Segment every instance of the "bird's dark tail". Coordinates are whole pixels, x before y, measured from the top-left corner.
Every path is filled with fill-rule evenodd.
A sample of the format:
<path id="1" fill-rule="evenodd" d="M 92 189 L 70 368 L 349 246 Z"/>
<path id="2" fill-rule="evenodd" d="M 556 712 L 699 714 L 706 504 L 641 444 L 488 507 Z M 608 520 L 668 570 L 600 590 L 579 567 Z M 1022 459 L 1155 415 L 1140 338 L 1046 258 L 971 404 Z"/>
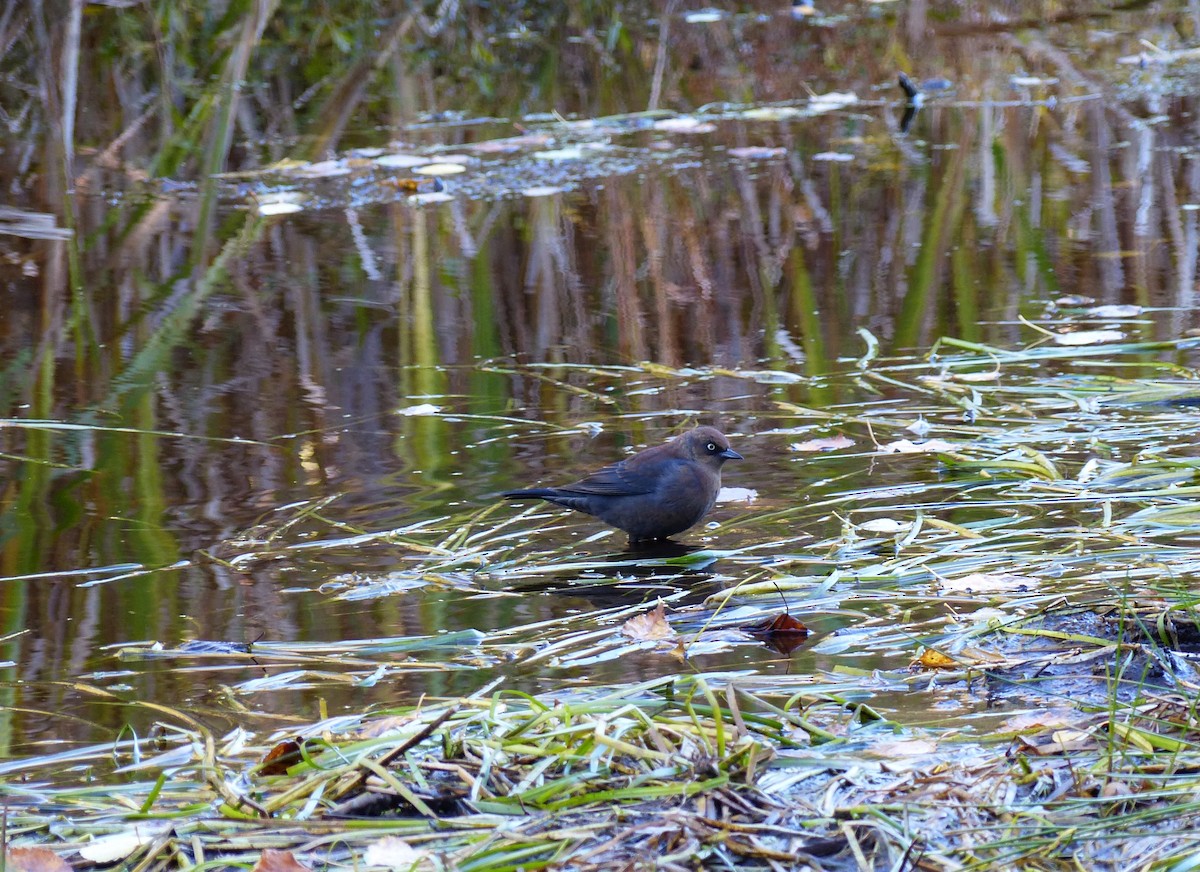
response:
<path id="1" fill-rule="evenodd" d="M 530 499 L 534 498 L 549 499 L 559 496 L 555 490 L 546 488 L 538 488 L 536 489 L 530 489 L 507 491 L 500 494 L 507 499 Z"/>

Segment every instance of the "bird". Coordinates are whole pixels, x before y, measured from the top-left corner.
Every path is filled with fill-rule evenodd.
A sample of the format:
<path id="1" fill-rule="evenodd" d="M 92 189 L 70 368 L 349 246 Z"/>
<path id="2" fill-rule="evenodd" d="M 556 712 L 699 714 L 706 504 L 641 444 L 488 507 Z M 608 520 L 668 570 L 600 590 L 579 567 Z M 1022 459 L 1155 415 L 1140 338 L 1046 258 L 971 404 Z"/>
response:
<path id="1" fill-rule="evenodd" d="M 730 447 L 727 438 L 713 426 L 699 426 L 665 443 L 643 450 L 626 459 L 599 469 L 577 482 L 560 487 L 536 488 L 506 491 L 501 496 L 513 500 L 538 498 L 571 509 L 590 514 L 627 533 L 632 543 L 664 539 L 687 530 L 699 522 L 713 506 L 721 486 L 721 468 L 726 461 L 745 459 Z"/>

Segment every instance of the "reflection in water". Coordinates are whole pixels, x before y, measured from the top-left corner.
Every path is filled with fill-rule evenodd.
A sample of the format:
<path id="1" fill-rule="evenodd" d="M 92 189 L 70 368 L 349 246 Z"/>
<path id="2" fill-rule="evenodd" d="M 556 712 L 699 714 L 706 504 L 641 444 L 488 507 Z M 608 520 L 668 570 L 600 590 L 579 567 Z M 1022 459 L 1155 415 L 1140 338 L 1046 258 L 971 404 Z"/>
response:
<path id="1" fill-rule="evenodd" d="M 557 591 L 585 597 L 598 604 L 639 601 L 683 588 L 711 592 L 713 588 L 708 583 L 716 577 L 709 569 L 719 561 L 720 554 L 701 545 L 665 540 L 628 543 L 628 550 L 606 554 L 579 556 L 560 568 L 551 565 L 544 576 L 532 582 L 509 585 L 511 589 Z"/>
<path id="2" fill-rule="evenodd" d="M 449 540 L 465 514 L 524 475 L 609 461 L 615 441 L 644 447 L 684 424 L 717 418 L 752 442 L 754 461 L 730 476 L 782 505 L 804 505 L 863 477 L 902 485 L 911 472 L 846 457 L 796 459 L 787 430 L 835 426 L 840 409 L 918 401 L 893 387 L 838 377 L 863 355 L 862 329 L 879 339 L 884 353 L 927 348 L 941 335 L 1011 347 L 1032 339 L 1022 322 L 1065 294 L 1168 310 L 1126 330 L 1135 338 L 1172 338 L 1194 328 L 1200 173 L 1196 97 L 1172 72 L 1116 63 L 1137 50 L 1145 10 L 1087 19 L 1012 34 L 984 3 L 936 20 L 921 3 L 849 10 L 834 24 L 792 21 L 778 2 L 706 25 L 673 25 L 659 105 L 688 112 L 706 105 L 712 133 L 656 129 L 644 118 L 597 126 L 587 137 L 538 111 L 595 117 L 644 109 L 655 56 L 564 14 L 535 29 L 472 9 L 420 35 L 402 18 L 369 21 L 349 6 L 322 4 L 328 28 L 283 17 L 266 1 L 192 34 L 185 18 L 94 4 L 74 32 L 61 20 L 17 30 L 6 57 L 0 184 L 24 217 L 0 237 L 0 361 L 6 416 L 22 421 L 0 429 L 2 572 L 0 611 L 10 676 L 37 683 L 84 675 L 148 698 L 211 703 L 205 680 L 143 662 L 117 678 L 103 646 L 141 640 L 333 639 L 502 626 L 556 618 L 562 598 L 490 599 L 421 588 L 369 603 L 336 603 L 311 592 L 341 573 L 385 573 L 406 560 L 405 542 L 357 544 L 311 559 L 285 548 L 326 535 L 426 525 Z M 299 181 L 293 176 L 215 178 L 214 171 L 251 171 L 288 157 L 324 158 L 354 146 L 461 153 L 473 181 L 443 180 L 452 201 L 416 207 L 377 168 Z M 14 706 L 82 715 L 60 735 L 104 736 L 132 715 L 117 705 L 95 709 L 66 684 L 25 691 L 1 687 L 0 752 L 46 724 Z M 802 531 L 772 527 L 772 514 L 721 509 L 719 528 L 688 537 L 689 546 L 723 549 L 837 527 L 838 521 L 815 509 Z M 897 136 L 894 57 L 918 59 L 913 77 L 945 76 L 961 85 L 953 96 L 929 101 Z M 174 564 L 260 523 L 275 537 L 257 563 Z M 639 552 L 598 569 L 701 590 L 712 576 L 700 566 L 672 567 Z M 246 199 L 276 187 L 306 195 L 306 211 L 270 219 L 253 214 Z M 472 689 L 459 674 L 416 675 L 404 694 Z M 806 89 L 854 93 L 857 102 L 806 115 Z M 141 575 L 87 588 L 60 573 L 106 567 Z M 74 93 L 58 73 L 72 50 L 81 62 Z M 1164 29 L 1189 28 L 1186 11 L 1155 10 Z M 548 141 L 507 151 L 495 141 L 522 132 Z M 492 45 L 494 59 L 462 58 L 465 45 Z M 113 44 L 132 46 L 120 65 L 111 62 Z M 295 44 L 305 44 L 311 63 L 293 64 Z M 289 691 L 294 711 L 314 697 Z M 565 158 L 556 137 L 582 150 Z M 363 703 L 348 689 L 334 704 Z M 745 103 L 781 102 L 747 114 Z"/>

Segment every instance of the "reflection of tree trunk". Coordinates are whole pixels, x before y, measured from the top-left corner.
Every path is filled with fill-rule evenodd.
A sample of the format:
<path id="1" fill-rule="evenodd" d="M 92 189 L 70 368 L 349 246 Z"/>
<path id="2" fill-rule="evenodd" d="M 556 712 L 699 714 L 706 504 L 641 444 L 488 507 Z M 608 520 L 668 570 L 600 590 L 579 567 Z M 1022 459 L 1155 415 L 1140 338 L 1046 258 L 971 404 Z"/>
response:
<path id="1" fill-rule="evenodd" d="M 680 225 L 687 262 L 692 278 L 684 303 L 688 316 L 686 321 L 687 329 L 682 337 L 681 354 L 684 362 L 697 363 L 702 359 L 691 352 L 691 348 L 706 349 L 712 348 L 716 338 L 712 315 L 712 301 L 715 296 L 715 282 L 710 264 L 711 249 L 707 241 L 703 239 L 697 224 L 697 215 L 703 215 L 706 204 L 694 202 L 690 196 L 685 202 L 687 207 L 676 218 Z M 718 226 L 710 226 L 710 232 L 718 239 L 726 238 Z"/>
<path id="2" fill-rule="evenodd" d="M 631 205 L 639 199 L 620 195 L 617 186 L 609 186 L 605 193 L 609 258 L 611 266 L 617 325 L 617 349 L 625 360 L 640 361 L 646 359 L 647 353 L 643 332 L 643 321 L 638 298 L 636 267 L 638 260 L 636 238 Z"/>
<path id="3" fill-rule="evenodd" d="M 646 205 L 641 218 L 641 232 L 645 240 L 650 286 L 654 295 L 657 342 L 655 353 L 656 361 L 669 366 L 678 366 L 681 361 L 676 335 L 671 301 L 674 284 L 668 280 L 664 262 L 666 253 L 662 236 L 662 230 L 675 224 L 665 204 L 663 188 L 655 185 L 646 195 Z"/>
<path id="4" fill-rule="evenodd" d="M 1124 279 L 1121 258 L 1122 249 L 1119 232 L 1111 169 L 1110 154 L 1113 139 L 1112 132 L 1106 118 L 1104 105 L 1098 101 L 1091 105 L 1089 113 L 1093 122 L 1092 153 L 1092 198 L 1096 212 L 1098 243 L 1095 260 L 1099 278 L 1100 297 L 1106 302 L 1119 301 L 1119 294 L 1124 285 Z"/>

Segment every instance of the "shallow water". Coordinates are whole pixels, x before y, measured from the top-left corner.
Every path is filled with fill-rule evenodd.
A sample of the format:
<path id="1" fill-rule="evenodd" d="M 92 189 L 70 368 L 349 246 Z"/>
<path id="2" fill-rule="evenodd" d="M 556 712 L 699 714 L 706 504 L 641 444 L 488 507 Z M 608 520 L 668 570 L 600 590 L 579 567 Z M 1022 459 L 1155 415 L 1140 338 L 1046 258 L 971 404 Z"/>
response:
<path id="1" fill-rule="evenodd" d="M 643 678 L 685 668 L 800 674 L 903 667 L 914 646 L 879 638 L 891 624 L 917 635 L 945 618 L 944 603 L 904 581 L 845 580 L 825 599 L 788 592 L 787 603 L 815 633 L 789 657 L 745 643 L 680 662 L 651 650 L 551 661 L 530 656 L 565 633 L 610 626 L 590 611 L 671 599 L 681 606 L 750 579 L 828 574 L 846 514 L 928 504 L 957 525 L 996 515 L 926 454 L 877 457 L 872 441 L 894 441 L 924 414 L 940 438 L 988 439 L 920 378 L 938 374 L 924 356 L 942 335 L 1012 350 L 1042 338 L 1023 319 L 1059 329 L 1117 329 L 1127 342 L 1173 341 L 1194 332 L 1199 178 L 1190 66 L 1118 61 L 1144 50 L 1139 38 L 1183 42 L 1196 30 L 1196 10 L 1184 4 L 1122 14 L 1014 21 L 1008 4 L 989 4 L 972 19 L 956 7 L 847 4 L 801 22 L 764 3 L 759 12 L 700 24 L 673 17 L 660 105 L 714 128 L 654 128 L 646 118 L 569 126 L 542 113 L 584 120 L 644 109 L 654 51 L 586 55 L 578 41 L 526 50 L 560 73 L 554 86 L 502 79 L 486 94 L 428 61 L 414 66 L 391 111 L 379 108 L 394 83 L 381 78 L 333 151 L 340 174 L 307 176 L 267 163 L 304 152 L 313 119 L 262 108 L 280 79 L 250 63 L 261 87 L 218 179 L 185 162 L 166 179 L 143 172 L 165 145 L 147 128 L 112 161 L 95 157 L 129 121 L 130 108 L 89 99 L 106 82 L 100 49 L 115 10 L 101 9 L 87 21 L 73 186 L 54 170 L 60 144 L 40 126 L 6 132 L 0 170 L 12 206 L 75 222 L 71 241 L 0 235 L 0 367 L 9 420 L 0 433 L 4 703 L 0 740 L 11 755 L 63 741 L 105 741 L 128 722 L 144 733 L 156 716 L 122 702 L 154 699 L 226 726 L 253 715 L 265 726 L 368 706 L 471 691 L 500 673 L 525 690 Z M 699 422 L 720 425 L 747 461 L 726 466 L 726 485 L 756 491 L 755 502 L 727 502 L 680 541 L 727 553 L 693 569 L 625 556 L 623 538 L 582 516 L 495 502 L 506 487 L 564 481 Z M 270 645 L 454 634 L 471 629 L 491 639 L 324 664 L 274 690 L 239 684 L 287 671 L 278 663 L 132 655 L 127 647 L 199 640 Z M 1094 454 L 1121 459 L 1196 431 L 1188 407 L 1080 407 L 1027 440 L 1075 470 Z M 1184 345 L 1134 354 L 1022 361 L 1005 370 L 1006 382 L 1046 399 L 1101 378 L 1194 377 L 1196 351 Z M 458 155 L 465 171 L 443 178 L 446 202 L 415 202 L 377 162 L 355 162 L 350 146 L 388 153 Z M 508 519 L 514 538 L 459 566 L 433 567 L 428 553 L 478 512 L 481 533 Z M 1099 511 L 1093 501 L 1031 504 L 1018 526 L 1067 528 Z M 930 94 L 905 133 L 896 69 L 954 84 Z M 263 218 L 254 206 L 281 192 L 304 197 L 299 213 Z M 1028 409 L 993 406 L 993 425 L 1015 444 Z M 856 445 L 829 454 L 795 451 L 793 443 L 844 434 Z M 895 547 L 884 537 L 848 548 L 847 566 Z M 660 35 L 658 21 L 627 23 L 644 49 Z M 355 536 L 422 525 L 403 544 Z M 922 367 L 871 378 L 874 357 Z M 1133 317 L 1088 313 L 1091 303 L 1141 307 Z M 898 718 L 921 721 L 927 704 L 893 701 Z M 865 634 L 857 651 L 825 642 L 857 627 Z M 809 94 L 854 93 L 856 102 L 814 103 Z M 483 144 L 520 134 L 533 138 L 502 149 Z M 264 57 L 287 47 L 277 33 L 262 45 Z M 38 77 L 14 50 L 14 76 Z"/>

